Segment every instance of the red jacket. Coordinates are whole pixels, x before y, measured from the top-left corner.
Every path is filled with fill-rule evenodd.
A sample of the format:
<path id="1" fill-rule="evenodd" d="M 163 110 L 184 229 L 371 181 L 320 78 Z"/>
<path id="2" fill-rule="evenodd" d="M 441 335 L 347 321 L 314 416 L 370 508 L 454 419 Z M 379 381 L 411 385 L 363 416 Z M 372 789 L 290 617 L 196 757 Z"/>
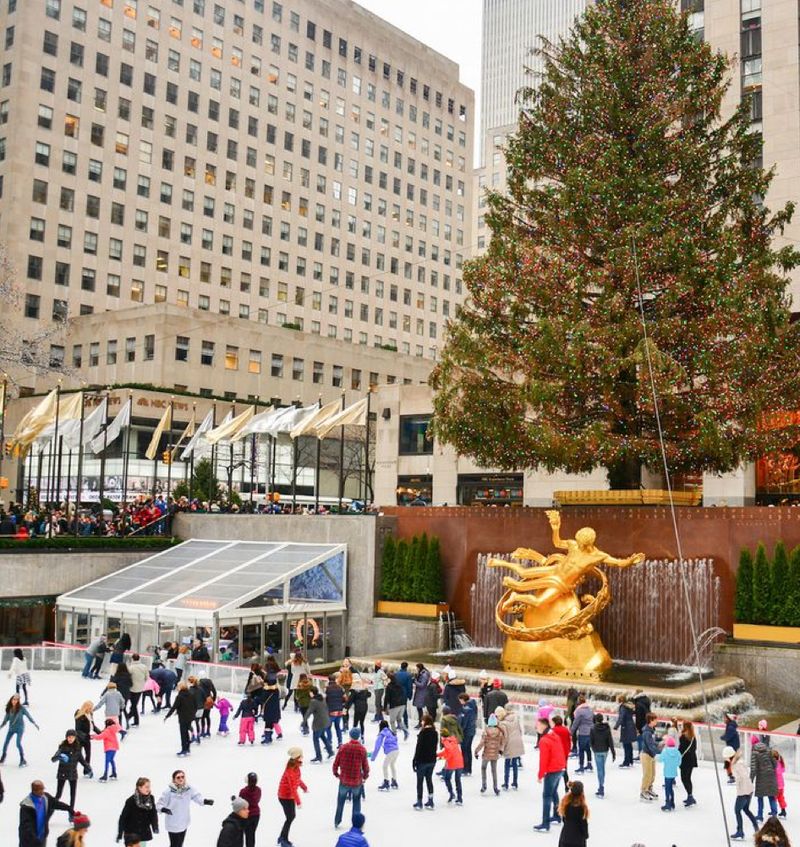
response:
<path id="1" fill-rule="evenodd" d="M 293 800 L 296 804 L 300 805 L 300 801 L 298 787 L 307 792 L 307 787 L 303 781 L 301 775 L 301 769 L 287 766 L 284 771 L 280 780 L 278 791 L 278 798 L 285 800 Z"/>
<path id="2" fill-rule="evenodd" d="M 448 770 L 464 769 L 464 762 L 463 753 L 460 744 L 455 736 L 447 736 L 442 739 L 443 749 L 437 754 L 437 758 L 441 758 L 445 760 L 445 768 Z"/>
<path id="3" fill-rule="evenodd" d="M 566 756 L 569 757 L 572 746 L 572 740 L 570 732 L 568 728 L 562 724 L 561 726 L 557 725 L 552 727 L 551 732 L 555 734 L 560 740 Z"/>
<path id="4" fill-rule="evenodd" d="M 340 781 L 342 785 L 349 787 L 360 787 L 369 775 L 369 769 L 367 753 L 365 747 L 358 741 L 354 739 L 340 746 L 333 763 L 333 773 Z"/>
<path id="5" fill-rule="evenodd" d="M 92 740 L 99 740 L 103 742 L 104 752 L 119 750 L 120 744 L 118 734 L 121 730 L 121 726 L 117 723 L 105 727 L 103 731 L 98 734 L 93 734 L 90 736 Z"/>
<path id="6" fill-rule="evenodd" d="M 566 768 L 567 760 L 567 755 L 558 736 L 552 732 L 548 732 L 541 736 L 539 744 L 539 767 L 538 778 L 541 779 L 547 774 L 563 772 Z"/>

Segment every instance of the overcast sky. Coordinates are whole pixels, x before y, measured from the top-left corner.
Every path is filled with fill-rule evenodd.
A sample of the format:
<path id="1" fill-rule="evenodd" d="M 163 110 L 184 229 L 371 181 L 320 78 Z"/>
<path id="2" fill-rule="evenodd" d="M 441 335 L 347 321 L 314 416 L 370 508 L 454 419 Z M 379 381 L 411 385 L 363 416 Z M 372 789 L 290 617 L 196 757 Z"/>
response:
<path id="1" fill-rule="evenodd" d="M 479 105 L 481 50 L 481 20 L 482 0 L 357 0 L 358 3 L 459 64 L 461 81 L 476 92 L 476 109 Z M 480 124 L 477 111 L 475 118 L 476 129 Z"/>

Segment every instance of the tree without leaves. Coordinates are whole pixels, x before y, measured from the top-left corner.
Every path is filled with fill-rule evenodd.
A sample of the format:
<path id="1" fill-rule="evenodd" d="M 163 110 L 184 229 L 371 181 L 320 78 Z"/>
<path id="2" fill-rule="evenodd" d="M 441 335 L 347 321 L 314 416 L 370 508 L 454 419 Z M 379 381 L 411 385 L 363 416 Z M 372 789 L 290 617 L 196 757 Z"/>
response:
<path id="1" fill-rule="evenodd" d="M 471 297 L 450 329 L 449 340 L 433 376 L 436 435 L 485 465 L 508 469 L 532 466 L 578 473 L 606 466 L 613 487 L 639 487 L 641 465 L 661 466 L 660 446 L 648 366 L 651 360 L 669 466 L 674 471 L 725 471 L 799 437 L 796 425 L 771 415 L 800 403 L 797 328 L 790 326 L 786 274 L 800 262 L 800 254 L 789 246 L 774 250 L 770 243 L 792 217 L 792 203 L 772 215 L 756 198 L 766 196 L 773 174 L 752 165 L 760 154 L 760 138 L 750 131 L 747 102 L 725 121 L 720 108 L 730 82 L 728 60 L 695 37 L 671 0 L 609 1 L 592 5 L 558 47 L 544 47 L 545 68 L 539 89 L 520 93 L 523 107 L 517 132 L 507 143 L 508 195 L 490 194 L 487 221 L 493 232 L 488 254 L 466 265 L 464 277 Z M 649 346 L 643 342 L 639 286 L 648 328 Z"/>

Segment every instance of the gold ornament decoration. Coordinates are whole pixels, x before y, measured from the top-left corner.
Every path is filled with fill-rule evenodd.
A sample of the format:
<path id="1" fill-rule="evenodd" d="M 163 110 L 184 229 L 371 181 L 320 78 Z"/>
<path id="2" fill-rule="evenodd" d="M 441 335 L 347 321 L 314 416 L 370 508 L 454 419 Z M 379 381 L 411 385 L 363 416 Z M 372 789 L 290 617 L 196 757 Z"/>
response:
<path id="1" fill-rule="evenodd" d="M 624 559 L 616 558 L 595 547 L 596 531 L 588 526 L 577 531 L 574 539 L 563 540 L 560 536 L 561 517 L 559 511 L 551 510 L 545 513 L 551 526 L 553 546 L 564 551 L 545 555 L 529 548 L 519 548 L 511 554 L 513 559 L 536 563 L 530 566 L 493 558 L 488 560 L 487 567 L 510 569 L 518 578 L 504 576 L 503 583 L 506 590 L 496 605 L 495 618 L 498 627 L 507 637 L 502 656 L 504 670 L 521 673 L 543 673 L 579 676 L 597 676 L 611 666 L 611 659 L 591 622 L 611 603 L 610 585 L 601 565 L 626 568 L 644 561 L 644 553 L 636 553 Z M 591 576 L 601 581 L 597 594 L 578 594 L 579 584 Z M 511 624 L 505 620 L 508 616 L 515 616 Z"/>

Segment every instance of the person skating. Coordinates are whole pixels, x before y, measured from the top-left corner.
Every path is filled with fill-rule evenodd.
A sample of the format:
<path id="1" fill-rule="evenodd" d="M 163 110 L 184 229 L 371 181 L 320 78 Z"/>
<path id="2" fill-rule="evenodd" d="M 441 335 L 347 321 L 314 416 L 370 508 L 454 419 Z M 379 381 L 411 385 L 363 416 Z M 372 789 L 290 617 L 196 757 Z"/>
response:
<path id="1" fill-rule="evenodd" d="M 299 788 L 306 792 L 309 790 L 303 781 L 301 772 L 303 753 L 302 749 L 298 747 L 291 747 L 288 751 L 288 760 L 278 786 L 278 799 L 284 814 L 284 822 L 278 838 L 278 847 L 292 847 L 289 836 L 291 826 L 296 816 L 296 808 L 302 806 L 299 794 Z"/>
<path id="2" fill-rule="evenodd" d="M 191 819 L 191 803 L 210 806 L 214 804 L 214 800 L 205 798 L 199 790 L 195 789 L 189 785 L 184 770 L 175 770 L 172 775 L 172 779 L 169 785 L 162 794 L 157 803 L 158 810 L 165 815 L 165 826 L 169 839 L 170 847 L 182 847 Z"/>
<path id="3" fill-rule="evenodd" d="M 182 681 L 178 686 L 178 692 L 172 705 L 164 718 L 165 723 L 173 714 L 177 714 L 181 747 L 178 756 L 186 756 L 190 755 L 191 731 L 196 712 L 196 704 L 195 699 L 189 688 L 187 682 Z"/>
<path id="4" fill-rule="evenodd" d="M 735 751 L 740 749 L 740 736 L 738 730 L 738 724 L 736 719 L 736 715 L 732 713 L 726 714 L 724 733 L 719 739 L 726 745 L 730 747 Z M 728 774 L 728 784 L 734 784 L 735 778 L 726 764 L 726 770 Z"/>
<path id="5" fill-rule="evenodd" d="M 638 758 L 640 759 L 644 741 L 643 738 L 643 731 L 648 722 L 647 718 L 650 713 L 651 705 L 651 699 L 640 689 L 634 692 L 632 699 L 634 706 L 634 721 L 637 733 Z"/>
<path id="6" fill-rule="evenodd" d="M 642 766 L 642 774 L 640 790 L 640 799 L 647 801 L 658 799 L 658 794 L 653 791 L 653 786 L 655 779 L 655 758 L 660 750 L 655 734 L 655 728 L 658 722 L 657 715 L 650 713 L 647 716 L 647 721 L 640 736 L 642 744 L 641 748 L 640 759 Z"/>
<path id="7" fill-rule="evenodd" d="M 210 662 L 211 660 L 209 652 L 202 639 L 198 638 L 195 638 L 193 644 L 191 654 L 191 662 Z"/>
<path id="8" fill-rule="evenodd" d="M 46 847 L 49 830 L 50 819 L 56 810 L 70 813 L 70 807 L 45 791 L 44 783 L 39 780 L 34 780 L 31 785 L 31 792 L 20 802 L 18 834 L 19 847 Z"/>
<path id="9" fill-rule="evenodd" d="M 65 738 L 59 745 L 50 761 L 58 763 L 57 772 L 57 783 L 55 799 L 60 799 L 65 786 L 69 784 L 70 796 L 70 805 L 71 815 L 75 810 L 78 775 L 78 764 L 82 765 L 85 772 L 88 766 L 83 756 L 82 749 L 75 730 L 71 729 L 66 732 Z"/>
<path id="10" fill-rule="evenodd" d="M 443 687 L 442 696 L 443 704 L 448 706 L 456 717 L 460 716 L 462 705 L 460 695 L 466 693 L 466 680 L 460 677 L 456 677 L 451 669 L 448 665 L 449 671 L 446 676 L 446 680 Z"/>
<path id="11" fill-rule="evenodd" d="M 438 708 L 438 704 L 441 697 L 442 691 L 439 680 L 440 676 L 438 672 L 434 671 L 430 675 L 429 681 L 426 690 L 424 705 L 425 711 L 435 721 L 437 716 Z"/>
<path id="12" fill-rule="evenodd" d="M 586 847 L 589 834 L 588 826 L 589 810 L 586 800 L 582 781 L 573 781 L 570 785 L 568 791 L 561 800 L 558 809 L 558 814 L 563 823 L 558 844 L 558 847 Z"/>
<path id="13" fill-rule="evenodd" d="M 126 799 L 118 821 L 117 836 L 117 842 L 135 833 L 141 842 L 149 842 L 159 831 L 158 813 L 152 792 L 150 780 L 146 777 L 139 777 L 136 782 L 134 793 Z"/>
<path id="14" fill-rule="evenodd" d="M 451 710 L 449 706 L 445 705 L 442 708 L 442 715 L 439 730 L 442 737 L 452 736 L 457 738 L 460 744 L 463 738 L 463 731 L 457 717 Z"/>
<path id="15" fill-rule="evenodd" d="M 746 765 L 742 758 L 740 750 L 734 750 L 731 746 L 727 746 L 721 751 L 727 770 L 733 778 L 736 786 L 736 797 L 734 811 L 737 827 L 736 832 L 731 835 L 732 840 L 743 840 L 745 836 L 743 828 L 742 814 L 746 815 L 753 825 L 754 832 L 758 832 L 758 823 L 756 818 L 750 810 L 750 803 L 753 792 L 753 785 Z"/>
<path id="16" fill-rule="evenodd" d="M 379 722 L 383 720 L 384 706 L 384 695 L 386 686 L 389 680 L 387 674 L 383 669 L 381 660 L 376 660 L 372 677 L 373 689 L 375 700 L 375 713 L 373 717 L 373 722 Z"/>
<path id="17" fill-rule="evenodd" d="M 148 667 L 141 661 L 141 657 L 139 653 L 134 653 L 131 658 L 131 663 L 128 668 L 130 676 L 130 680 L 129 707 L 128 716 L 130 724 L 137 728 L 140 724 L 139 707 L 139 703 L 145 688 L 149 675 Z"/>
<path id="18" fill-rule="evenodd" d="M 188 645 L 181 645 L 175 658 L 173 669 L 177 678 L 177 682 L 180 682 L 190 658 L 190 649 Z"/>
<path id="19" fill-rule="evenodd" d="M 69 828 L 58 837 L 56 843 L 56 847 L 84 847 L 85 841 L 85 836 L 91 824 L 91 822 L 87 815 L 77 811 L 72 818 Z"/>
<path id="20" fill-rule="evenodd" d="M 405 714 L 407 705 L 407 697 L 406 690 L 397 678 L 397 674 L 390 672 L 384 694 L 384 700 L 386 709 L 388 713 L 389 723 L 393 733 L 397 734 L 399 728 L 404 732 L 404 738 L 408 739 L 408 731 L 403 722 L 403 715 Z"/>
<path id="21" fill-rule="evenodd" d="M 115 682 L 110 681 L 100 698 L 95 704 L 93 708 L 93 713 L 105 708 L 105 718 L 113 718 L 121 725 L 121 717 L 125 709 L 125 700 L 122 694 L 118 690 Z"/>
<path id="22" fill-rule="evenodd" d="M 495 714 L 498 707 L 506 708 L 508 701 L 508 697 L 506 693 L 502 688 L 502 682 L 498 677 L 492 680 L 491 690 L 486 694 L 485 701 L 485 705 L 488 715 Z"/>
<path id="23" fill-rule="evenodd" d="M 227 738 L 229 733 L 228 720 L 233 706 L 227 698 L 222 697 L 214 701 L 214 707 L 219 713 L 219 722 L 217 734 Z"/>
<path id="24" fill-rule="evenodd" d="M 522 730 L 516 714 L 499 706 L 495 711 L 498 721 L 498 725 L 503 735 L 502 749 L 504 760 L 504 772 L 503 789 L 508 790 L 510 785 L 516 791 L 518 787 L 518 773 L 522 757 L 525 751 Z M 545 722 L 548 727 L 550 722 Z"/>
<path id="25" fill-rule="evenodd" d="M 260 819 L 260 802 L 262 793 L 261 789 L 258 785 L 258 775 L 254 772 L 247 773 L 247 783 L 239 792 L 239 796 L 248 803 L 248 816 L 245 820 L 244 827 L 244 835 L 245 847 L 255 847 L 255 840 L 256 832 Z"/>
<path id="26" fill-rule="evenodd" d="M 437 758 L 444 759 L 444 779 L 448 792 L 448 803 L 452 803 L 455 798 L 455 804 L 461 806 L 463 802 L 461 777 L 464 765 L 464 761 L 459 740 L 454 735 L 442 736 L 442 750 L 437 753 Z M 453 790 L 453 779 L 455 779 L 455 794 Z"/>
<path id="27" fill-rule="evenodd" d="M 288 703 L 289 699 L 294 697 L 302 673 L 310 677 L 310 669 L 301 651 L 297 649 L 290 660 L 286 661 L 287 677 L 287 693 L 283 704 L 284 711 Z M 344 659 L 342 669 L 344 670 L 346 662 L 348 670 L 350 666 L 349 659 Z M 295 712 L 299 709 L 295 698 Z M 352 672 L 350 672 L 350 684 L 352 684 Z"/>
<path id="28" fill-rule="evenodd" d="M 412 768 L 416 775 L 416 784 L 417 800 L 413 807 L 417 810 L 423 810 L 423 783 L 427 786 L 428 797 L 424 808 L 434 810 L 434 802 L 433 773 L 437 758 L 438 736 L 432 715 L 426 714 L 422 716 L 421 728 L 418 734 L 414 756 L 412 762 Z"/>
<path id="29" fill-rule="evenodd" d="M 591 758 L 590 734 L 594 719 L 593 711 L 583 695 L 579 695 L 570 729 L 574 744 L 577 748 L 579 761 L 579 766 L 575 773 L 580 774 L 593 769 Z"/>
<path id="30" fill-rule="evenodd" d="M 597 767 L 597 774 L 598 788 L 595 795 L 601 798 L 605 796 L 604 791 L 607 758 L 610 753 L 613 762 L 615 761 L 616 753 L 610 726 L 606 723 L 602 714 L 598 713 L 593 717 L 594 723 L 590 730 L 589 739 L 590 745 Z"/>
<path id="31" fill-rule="evenodd" d="M 325 692 L 325 698 L 334 731 L 335 731 L 337 739 L 337 747 L 341 746 L 342 742 L 342 723 L 345 712 L 345 691 L 337 681 L 337 676 L 333 674 L 329 677 Z"/>
<path id="32" fill-rule="evenodd" d="M 755 847 L 791 847 L 789 837 L 780 821 L 774 816 L 768 819 L 755 835 Z"/>
<path id="33" fill-rule="evenodd" d="M 352 724 L 354 728 L 359 728 L 361 732 L 361 738 L 365 740 L 365 723 L 368 710 L 368 701 L 372 693 L 365 688 L 351 688 L 347 696 L 345 707 L 347 714 L 352 706 L 353 714 Z"/>
<path id="34" fill-rule="evenodd" d="M 265 687 L 265 696 L 262 709 L 262 716 L 264 727 L 261 743 L 266 744 L 272 743 L 274 733 L 276 739 L 280 740 L 283 736 L 281 725 L 281 698 L 279 685 L 276 672 L 268 671 Z"/>
<path id="35" fill-rule="evenodd" d="M 99 733 L 90 735 L 92 740 L 98 740 L 103 743 L 104 755 L 104 769 L 103 776 L 97 781 L 102 782 L 106 782 L 109 777 L 113 780 L 117 780 L 116 759 L 116 754 L 119 749 L 120 743 L 120 736 L 123 732 L 117 719 L 112 717 L 106 717 L 104 729 Z"/>
<path id="36" fill-rule="evenodd" d="M 413 678 L 408 669 L 408 661 L 402 661 L 399 670 L 395 672 L 395 679 L 402 687 L 404 691 L 406 704 L 403 715 L 403 725 L 407 731 L 409 727 L 408 710 L 408 704 L 412 701 L 413 693 Z"/>
<path id="37" fill-rule="evenodd" d="M 306 714 L 306 719 L 311 722 L 312 739 L 315 753 L 315 757 L 311 762 L 322 762 L 320 742 L 324 744 L 328 758 L 332 758 L 334 754 L 331 742 L 332 737 L 331 720 L 326 703 L 321 692 L 315 690 L 308 707 Z"/>
<path id="38" fill-rule="evenodd" d="M 479 697 L 483 714 L 483 720 L 485 725 L 491 713 L 489 712 L 486 701 L 486 696 L 492 689 L 492 684 L 488 674 L 484 669 L 478 674 L 479 690 Z"/>
<path id="39" fill-rule="evenodd" d="M 413 678 L 413 686 L 412 703 L 417 712 L 417 723 L 413 729 L 420 729 L 425 707 L 427 694 L 427 690 L 430 680 L 430 673 L 423 663 L 416 663 L 416 672 Z"/>
<path id="40" fill-rule="evenodd" d="M 634 703 L 626 699 L 626 695 L 622 694 L 617 699 L 618 705 L 618 714 L 614 729 L 619 731 L 619 740 L 623 750 L 623 760 L 619 768 L 630 768 L 633 764 L 633 746 L 637 739 L 637 732 L 634 715 L 635 709 Z"/>
<path id="41" fill-rule="evenodd" d="M 371 757 L 371 761 L 375 762 L 382 749 L 384 753 L 383 770 L 383 783 L 378 786 L 378 790 L 386 790 L 398 788 L 396 769 L 396 761 L 399 754 L 399 748 L 396 733 L 389 725 L 385 719 L 379 726 L 379 730 Z"/>
<path id="42" fill-rule="evenodd" d="M 15 681 L 15 692 L 18 694 L 22 693 L 24 697 L 23 705 L 29 705 L 28 688 L 31 684 L 31 677 L 25 657 L 21 648 L 15 648 L 9 673 L 9 677 L 13 677 Z"/>
<path id="43" fill-rule="evenodd" d="M 300 673 L 299 678 L 294 694 L 296 706 L 299 710 L 301 714 L 301 733 L 308 736 L 309 732 L 307 718 L 307 713 L 312 697 L 316 690 L 310 674 Z"/>
<path id="44" fill-rule="evenodd" d="M 106 649 L 103 649 L 101 653 L 101 648 L 106 648 L 106 634 L 101 634 L 90 643 L 84 653 L 85 659 L 84 667 L 81 674 L 83 678 L 90 678 L 92 675 L 92 667 L 96 657 L 100 651 L 101 661 Z"/>
<path id="45" fill-rule="evenodd" d="M 156 705 L 153 712 L 158 713 L 164 707 L 171 708 L 171 694 L 178 684 L 178 680 L 175 672 L 162 666 L 158 667 L 153 667 L 150 672 L 150 677 L 158 686 L 158 691 Z"/>
<path id="46" fill-rule="evenodd" d="M 538 781 L 542 786 L 542 822 L 533 829 L 538 832 L 544 832 L 549 831 L 551 823 L 560 821 L 559 809 L 558 785 L 566 768 L 567 758 L 561 739 L 551 731 L 550 722 L 538 718 L 536 726 L 537 732 L 540 735 Z"/>
<path id="47" fill-rule="evenodd" d="M 109 660 L 109 676 L 113 677 L 117 669 L 117 666 L 124 661 L 124 654 L 131 649 L 131 639 L 129 633 L 122 633 L 119 639 L 114 643 Z"/>
<path id="48" fill-rule="evenodd" d="M 19 695 L 14 693 L 10 698 L 5 707 L 5 713 L 0 729 L 7 724 L 8 728 L 0 757 L 0 764 L 5 762 L 8 748 L 12 738 L 14 737 L 19 755 L 19 765 L 24 768 L 27 764 L 22 743 L 25 727 L 25 720 L 29 721 L 39 730 L 40 728 L 25 706 L 21 702 Z"/>
<path id="49" fill-rule="evenodd" d="M 248 739 L 254 745 L 255 735 L 254 730 L 255 720 L 259 707 L 251 694 L 245 694 L 245 696 L 241 701 L 232 719 L 240 718 L 238 746 L 243 746 Z"/>
<path id="50" fill-rule="evenodd" d="M 785 762 L 783 757 L 777 749 L 772 749 L 771 754 L 775 762 L 775 771 L 778 790 L 777 798 L 777 803 L 780 809 L 778 817 L 787 817 L 787 805 L 785 797 Z"/>
<path id="51" fill-rule="evenodd" d="M 777 816 L 778 811 L 776 799 L 778 792 L 778 786 L 776 774 L 776 763 L 772 756 L 769 748 L 763 742 L 759 741 L 752 747 L 750 763 L 750 778 L 754 783 L 754 792 L 757 799 L 757 812 L 756 817 L 760 824 L 763 820 L 764 797 L 768 799 L 771 816 Z"/>
<path id="52" fill-rule="evenodd" d="M 691 807 L 697 803 L 693 795 L 693 786 L 692 777 L 693 771 L 697 766 L 697 739 L 692 721 L 683 721 L 682 730 L 679 739 L 679 745 L 678 749 L 681 756 L 680 772 L 682 784 L 687 795 L 683 802 L 685 807 Z"/>
<path id="53" fill-rule="evenodd" d="M 93 775 L 91 767 L 91 734 L 101 732 L 92 719 L 94 705 L 91 701 L 85 701 L 78 710 L 74 713 L 74 724 L 78 740 L 81 745 L 83 756 L 85 763 L 83 774 L 90 779 Z"/>
<path id="54" fill-rule="evenodd" d="M 245 835 L 245 828 L 249 813 L 249 806 L 247 801 L 240 797 L 234 797 L 231 802 L 231 813 L 223 820 L 220 833 L 217 840 L 216 847 L 243 847 Z"/>
<path id="55" fill-rule="evenodd" d="M 357 813 L 352 816 L 352 825 L 350 830 L 340 835 L 336 843 L 335 847 L 369 847 L 368 841 L 363 834 L 363 830 L 366 821 L 365 816 L 361 813 Z"/>
<path id="56" fill-rule="evenodd" d="M 495 715 L 490 715 L 487 720 L 479 743 L 475 750 L 475 756 L 481 759 L 481 793 L 485 793 L 487 789 L 487 768 L 491 767 L 491 772 L 494 794 L 499 796 L 500 790 L 498 786 L 497 763 L 500 756 L 503 737 Z"/>
<path id="57" fill-rule="evenodd" d="M 472 775 L 472 746 L 476 732 L 478 712 L 477 703 L 465 692 L 459 695 L 461 706 L 461 711 L 458 718 L 462 731 L 461 747 L 464 760 L 464 767 L 463 776 L 468 777 Z"/>
<path id="58" fill-rule="evenodd" d="M 568 772 L 569 760 L 572 749 L 572 737 L 569 729 L 565 726 L 563 717 L 559 715 L 553 715 L 551 722 L 551 730 L 559 739 L 564 750 L 566 764 L 563 775 L 565 794 L 569 789 L 569 785 L 570 781 Z"/>
<path id="59" fill-rule="evenodd" d="M 681 755 L 677 748 L 676 741 L 673 736 L 668 736 L 665 740 L 663 749 L 657 754 L 656 759 L 662 764 L 663 768 L 665 795 L 665 803 L 661 808 L 662 811 L 673 811 L 675 808 L 675 800 L 674 789 L 681 762 Z"/>
<path id="60" fill-rule="evenodd" d="M 211 723 L 210 714 L 218 695 L 216 688 L 212 679 L 208 677 L 202 677 L 197 680 L 197 686 L 203 696 L 202 709 L 198 730 L 198 736 L 209 738 L 211 735 Z"/>
<path id="61" fill-rule="evenodd" d="M 339 781 L 334 825 L 338 828 L 341 822 L 345 803 L 350 799 L 353 804 L 353 814 L 360 812 L 364 785 L 369 776 L 369 769 L 368 756 L 365 748 L 360 741 L 361 733 L 357 727 L 353 727 L 349 732 L 350 740 L 340 747 L 336 754 L 332 768 L 333 774 Z"/>

